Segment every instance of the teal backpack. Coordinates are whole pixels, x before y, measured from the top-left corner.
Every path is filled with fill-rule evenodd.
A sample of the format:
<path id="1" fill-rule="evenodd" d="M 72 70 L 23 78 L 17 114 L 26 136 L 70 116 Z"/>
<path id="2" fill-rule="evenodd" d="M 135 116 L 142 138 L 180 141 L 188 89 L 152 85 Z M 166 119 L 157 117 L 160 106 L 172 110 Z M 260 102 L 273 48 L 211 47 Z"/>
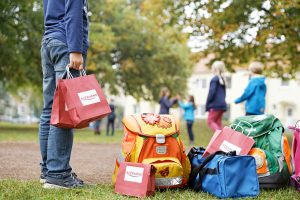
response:
<path id="1" fill-rule="evenodd" d="M 255 143 L 249 154 L 255 157 L 256 163 L 256 167 L 259 179 L 260 187 L 263 188 L 276 188 L 283 187 L 289 184 L 290 177 L 293 170 L 290 147 L 287 138 L 284 134 L 284 129 L 282 124 L 279 119 L 272 115 L 251 115 L 237 118 L 230 127 L 254 139 Z"/>

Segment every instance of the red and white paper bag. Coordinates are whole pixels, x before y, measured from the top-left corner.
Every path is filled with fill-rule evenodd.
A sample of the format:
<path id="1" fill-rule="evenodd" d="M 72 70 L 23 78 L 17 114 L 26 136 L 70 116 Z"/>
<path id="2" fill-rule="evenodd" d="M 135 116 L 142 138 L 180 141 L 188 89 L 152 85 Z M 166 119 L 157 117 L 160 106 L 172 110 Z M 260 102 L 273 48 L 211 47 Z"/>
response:
<path id="1" fill-rule="evenodd" d="M 105 97 L 97 80 L 96 79 L 95 75 L 87 75 L 69 79 L 62 79 L 58 80 L 57 87 L 55 91 L 53 103 L 50 124 L 62 128 L 80 128 L 87 127 L 90 122 L 104 117 L 109 114 L 111 110 Z"/>
<path id="2" fill-rule="evenodd" d="M 137 197 L 146 197 L 154 194 L 155 190 L 155 171 L 156 171 L 154 166 L 147 164 L 140 163 L 122 162 L 120 165 L 115 185 L 115 192 L 119 194 Z"/>
<path id="3" fill-rule="evenodd" d="M 215 152 L 220 150 L 225 152 L 236 151 L 237 156 L 238 155 L 247 155 L 250 150 L 254 144 L 255 142 L 252 138 L 248 137 L 242 133 L 236 131 L 228 127 L 225 127 L 221 130 L 217 130 L 214 134 L 209 143 L 203 155 L 204 157 Z"/>

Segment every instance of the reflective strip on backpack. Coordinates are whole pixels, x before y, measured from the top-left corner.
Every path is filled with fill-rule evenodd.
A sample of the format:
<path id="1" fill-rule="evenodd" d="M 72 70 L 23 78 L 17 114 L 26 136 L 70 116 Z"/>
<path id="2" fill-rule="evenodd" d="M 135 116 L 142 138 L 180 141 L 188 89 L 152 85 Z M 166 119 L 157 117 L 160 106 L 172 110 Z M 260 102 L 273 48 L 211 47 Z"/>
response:
<path id="1" fill-rule="evenodd" d="M 283 155 L 279 157 L 278 160 L 279 168 L 279 172 L 282 172 L 284 167 L 283 165 L 285 165 L 283 163 L 285 160 Z"/>
<path id="2" fill-rule="evenodd" d="M 155 179 L 155 183 L 157 187 L 169 187 L 179 185 L 183 184 L 182 183 L 182 176 L 178 177 L 166 178 L 157 178 Z"/>

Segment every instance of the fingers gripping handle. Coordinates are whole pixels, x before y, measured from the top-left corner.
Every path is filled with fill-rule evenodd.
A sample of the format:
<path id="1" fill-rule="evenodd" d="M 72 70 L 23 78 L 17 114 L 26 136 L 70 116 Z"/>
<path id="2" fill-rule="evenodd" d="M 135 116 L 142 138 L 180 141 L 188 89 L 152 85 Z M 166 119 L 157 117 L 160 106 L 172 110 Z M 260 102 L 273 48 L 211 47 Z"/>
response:
<path id="1" fill-rule="evenodd" d="M 70 71 L 70 68 L 68 64 L 66 67 L 66 78 L 69 79 L 73 79 L 74 77 Z M 86 73 L 84 69 L 78 71 L 80 71 L 80 76 L 86 76 Z"/>

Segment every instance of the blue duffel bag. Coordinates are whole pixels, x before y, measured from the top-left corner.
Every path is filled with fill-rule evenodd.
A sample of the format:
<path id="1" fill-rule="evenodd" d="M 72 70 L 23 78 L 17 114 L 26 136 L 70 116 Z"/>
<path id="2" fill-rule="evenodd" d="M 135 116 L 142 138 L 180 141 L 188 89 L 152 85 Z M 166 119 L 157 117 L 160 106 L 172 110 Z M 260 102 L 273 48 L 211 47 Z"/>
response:
<path id="1" fill-rule="evenodd" d="M 226 153 L 221 151 L 218 151 L 215 153 L 203 158 L 200 152 L 204 152 L 203 149 L 192 148 L 194 151 L 194 153 L 189 152 L 189 158 L 191 162 L 192 167 L 192 171 L 190 175 L 189 186 L 196 191 L 202 191 L 207 192 L 220 198 L 229 198 L 250 197 L 254 197 L 259 195 L 259 185 L 258 178 L 256 170 L 256 165 L 254 157 L 250 156 L 238 156 L 233 152 Z"/>

